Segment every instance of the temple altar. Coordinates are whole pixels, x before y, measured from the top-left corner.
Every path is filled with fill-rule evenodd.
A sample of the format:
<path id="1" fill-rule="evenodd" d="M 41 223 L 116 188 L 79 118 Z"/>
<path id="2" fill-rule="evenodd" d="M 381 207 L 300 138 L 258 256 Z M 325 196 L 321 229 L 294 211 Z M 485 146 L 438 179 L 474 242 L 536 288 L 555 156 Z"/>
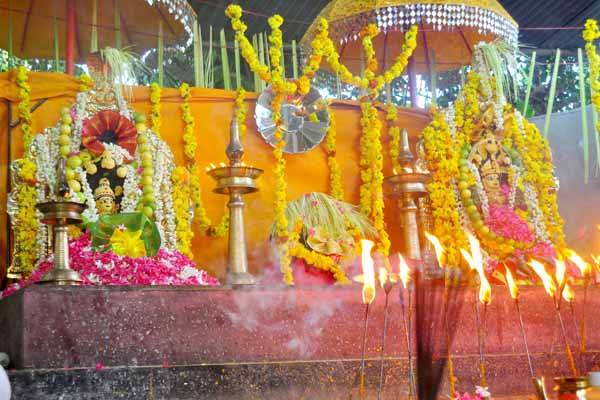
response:
<path id="1" fill-rule="evenodd" d="M 268 228 L 274 217 L 272 208 L 263 206 L 272 201 L 274 189 L 274 173 L 269 167 L 274 162 L 270 146 L 262 140 L 257 130 L 253 115 L 257 95 L 250 92 L 247 96 L 248 115 L 247 120 L 248 131 L 243 143 L 246 151 L 245 161 L 265 170 L 265 174 L 261 179 L 259 192 L 247 197 L 246 217 L 254 222 L 247 226 L 249 264 L 252 272 L 260 272 L 265 266 L 264 260 L 268 258 Z M 226 161 L 224 154 L 229 138 L 228 133 L 234 105 L 235 93 L 216 89 L 191 88 L 190 106 L 192 113 L 196 115 L 195 134 L 198 142 L 197 163 L 202 167 Z M 359 103 L 352 101 L 333 101 L 332 108 L 336 116 L 339 134 L 337 153 L 342 172 L 343 183 L 346 188 L 346 201 L 357 203 L 360 179 L 355 169 L 359 159 L 360 115 Z M 62 107 L 73 103 L 79 85 L 77 79 L 66 75 L 43 73 L 31 73 L 31 103 L 43 102 L 32 114 L 32 124 L 35 130 L 54 125 Z M 324 172 L 327 167 L 327 157 L 324 151 L 317 149 L 300 156 L 290 155 L 286 157 L 288 162 L 289 198 L 294 199 L 308 192 L 327 191 L 328 177 Z M 14 123 L 17 97 L 14 74 L 0 73 L 0 92 L 5 99 L 0 106 L 0 140 L 10 140 L 0 160 L 19 157 L 22 152 L 22 136 L 18 126 L 7 133 L 9 113 Z M 161 136 L 169 145 L 173 153 L 175 164 L 180 165 L 183 161 L 182 137 L 184 128 L 180 109 L 182 100 L 178 90 L 164 88 L 162 92 L 162 117 L 166 122 L 161 129 Z M 221 239 L 195 235 L 193 242 L 195 261 L 209 272 L 219 277 L 224 277 L 227 242 Z M 201 182 L 206 209 L 211 219 L 218 220 L 226 211 L 226 201 L 220 196 L 211 192 L 215 182 L 202 170 L 199 177 Z M 428 111 L 415 109 L 399 109 L 399 123 L 408 129 L 413 141 L 430 119 Z M 130 93 L 132 99 L 126 99 L 134 110 L 146 114 L 150 112 L 149 87 L 133 87 Z M 400 234 L 398 223 L 399 215 L 394 201 L 386 200 L 387 208 L 386 219 L 391 235 Z M 391 174 L 391 163 L 386 150 L 384 156 L 385 174 Z M 6 247 L 6 231 L 0 231 L 0 249 Z M 4 189 L 0 194 L 0 212 L 7 202 Z M 0 223 L 6 222 L 4 211 L 0 213 Z M 401 243 L 396 242 L 393 247 L 398 250 Z M 7 101 L 12 102 L 10 114 Z M 383 139 L 387 139 L 384 126 Z"/>

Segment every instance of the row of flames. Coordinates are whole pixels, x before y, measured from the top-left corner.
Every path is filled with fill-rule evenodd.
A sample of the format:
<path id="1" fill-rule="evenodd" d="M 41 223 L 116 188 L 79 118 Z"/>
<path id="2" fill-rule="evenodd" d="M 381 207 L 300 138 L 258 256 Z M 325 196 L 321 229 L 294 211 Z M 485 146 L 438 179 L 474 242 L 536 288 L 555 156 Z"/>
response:
<path id="1" fill-rule="evenodd" d="M 566 263 L 563 257 L 554 258 L 555 272 L 554 278 L 548 273 L 544 264 L 537 260 L 531 260 L 527 263 L 539 277 L 548 295 L 554 298 L 556 293 L 569 303 L 574 300 L 574 292 L 566 277 Z M 473 235 L 467 234 L 471 250 L 460 249 L 461 254 L 472 270 L 476 271 L 480 280 L 479 291 L 479 299 L 482 304 L 489 305 L 491 301 L 491 287 L 484 270 L 484 261 L 479 242 Z M 361 239 L 361 247 L 362 275 L 355 278 L 363 284 L 362 297 L 364 304 L 370 304 L 374 301 L 376 292 L 376 281 L 373 258 L 371 254 L 374 244 L 371 240 Z M 379 284 L 383 288 L 387 282 L 394 283 L 401 281 L 405 290 L 412 279 L 410 269 L 403 255 L 398 253 L 399 264 L 398 273 L 389 270 L 381 266 L 378 271 Z M 588 263 L 574 251 L 567 248 L 564 253 L 569 260 L 579 268 L 584 279 L 588 279 L 592 272 L 592 266 Z M 444 268 L 445 264 L 444 249 L 437 237 L 426 232 L 426 237 L 433 245 L 440 268 Z M 506 267 L 505 278 L 512 299 L 517 299 L 519 295 L 519 288 L 510 270 Z M 595 256 L 593 261 L 597 261 Z"/>

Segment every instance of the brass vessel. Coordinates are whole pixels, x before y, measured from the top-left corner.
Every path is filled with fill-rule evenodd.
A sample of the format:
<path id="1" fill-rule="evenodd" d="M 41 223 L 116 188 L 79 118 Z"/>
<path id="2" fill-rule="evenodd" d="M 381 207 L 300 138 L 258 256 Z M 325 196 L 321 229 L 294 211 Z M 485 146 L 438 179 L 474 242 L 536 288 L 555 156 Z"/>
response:
<path id="1" fill-rule="evenodd" d="M 241 160 L 244 153 L 240 140 L 239 131 L 237 120 L 233 118 L 230 130 L 230 141 L 226 150 L 226 154 L 230 162 L 229 166 L 218 167 L 208 171 L 208 174 L 216 180 L 217 185 L 213 192 L 230 196 L 228 204 L 230 219 L 228 243 L 228 255 L 226 283 L 232 285 L 247 285 L 256 283 L 254 277 L 249 273 L 245 235 L 244 220 L 244 204 L 243 196 L 258 191 L 255 180 L 262 174 L 264 170 L 244 165 Z"/>
<path id="2" fill-rule="evenodd" d="M 53 268 L 42 278 L 41 283 L 52 283 L 60 285 L 72 285 L 81 283 L 81 279 L 78 273 L 70 268 L 68 242 L 68 225 L 77 224 L 82 221 L 81 214 L 86 208 L 85 204 L 67 201 L 58 200 L 37 204 L 37 208 L 43 215 L 41 222 L 51 226 L 53 231 L 54 255 Z"/>
<path id="3" fill-rule="evenodd" d="M 415 158 L 409 146 L 408 131 L 402 128 L 401 135 L 401 150 L 398 159 L 401 169 L 400 171 L 395 171 L 394 175 L 386 177 L 384 181 L 387 186 L 386 194 L 388 197 L 398 199 L 398 205 L 400 209 L 402 221 L 403 234 L 406 256 L 412 259 L 421 259 L 421 249 L 418 216 L 419 210 L 417 206 L 417 200 L 427 194 L 426 184 L 431 180 L 431 174 L 427 171 L 421 171 L 416 169 L 415 164 Z"/>

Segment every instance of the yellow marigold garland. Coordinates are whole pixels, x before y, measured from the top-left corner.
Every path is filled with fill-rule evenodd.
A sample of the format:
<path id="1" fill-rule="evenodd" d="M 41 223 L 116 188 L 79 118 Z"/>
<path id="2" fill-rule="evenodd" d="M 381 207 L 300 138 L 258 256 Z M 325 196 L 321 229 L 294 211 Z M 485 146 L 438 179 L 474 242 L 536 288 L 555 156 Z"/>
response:
<path id="1" fill-rule="evenodd" d="M 36 263 L 37 233 L 39 223 L 36 214 L 37 195 L 35 186 L 37 167 L 34 162 L 24 156 L 19 163 L 18 185 L 16 191 L 16 201 L 18 205 L 17 223 L 14 227 L 15 238 L 14 249 L 14 263 L 20 271 L 27 273 L 31 272 Z M 21 122 L 21 130 L 23 134 L 23 145 L 26 156 L 33 139 L 31 123 L 29 74 L 27 70 L 23 65 L 16 68 L 16 81 L 19 91 L 18 115 Z"/>
<path id="2" fill-rule="evenodd" d="M 195 219 L 198 223 L 200 228 L 204 229 L 209 236 L 213 236 L 220 237 L 224 236 L 228 229 L 229 221 L 228 216 L 224 216 L 216 227 L 211 226 L 212 222 L 208 216 L 202 200 L 202 190 L 199 179 L 199 171 L 196 162 L 197 143 L 195 133 L 195 119 L 190 110 L 189 102 L 191 97 L 190 88 L 187 83 L 183 83 L 180 87 L 180 94 L 183 100 L 181 107 L 182 111 L 182 118 L 185 124 L 183 139 L 184 141 L 184 153 L 189 174 L 190 195 L 194 206 L 194 211 Z"/>
<path id="3" fill-rule="evenodd" d="M 285 216 L 285 211 L 287 203 L 287 184 L 285 180 L 285 160 L 283 156 L 283 149 L 285 145 L 281 129 L 281 107 L 285 97 L 295 93 L 306 94 L 310 89 L 310 80 L 319 68 L 323 55 L 326 49 L 324 44 L 328 38 L 328 32 L 325 26 L 312 41 L 313 53 L 303 71 L 303 75 L 294 82 L 290 82 L 284 79 L 283 68 L 281 62 L 281 51 L 283 44 L 282 33 L 280 27 L 284 19 L 278 15 L 271 16 L 268 20 L 271 31 L 269 38 L 270 45 L 269 53 L 271 64 L 271 72 L 266 65 L 261 64 L 249 40 L 245 35 L 247 27 L 241 20 L 242 10 L 240 6 L 232 4 L 228 6 L 225 13 L 230 18 L 232 27 L 235 32 L 235 38 L 240 43 L 241 53 L 253 72 L 259 73 L 260 78 L 273 86 L 273 98 L 271 106 L 273 114 L 273 120 L 276 126 L 274 136 L 277 142 L 273 151 L 276 160 L 275 173 L 276 180 L 275 203 L 274 207 L 276 216 L 277 233 L 279 237 L 286 237 L 288 233 L 288 222 Z"/>
<path id="4" fill-rule="evenodd" d="M 193 254 L 191 250 L 191 241 L 193 237 L 193 232 L 190 228 L 189 213 L 190 188 L 188 180 L 188 170 L 184 167 L 176 167 L 172 173 L 173 195 L 173 206 L 175 213 L 177 244 L 178 251 L 193 259 Z"/>
<path id="5" fill-rule="evenodd" d="M 86 74 L 81 74 L 79 77 L 79 91 L 81 92 L 85 92 L 89 90 L 94 86 L 94 82 L 90 76 Z"/>
<path id="6" fill-rule="evenodd" d="M 303 260 L 308 264 L 318 269 L 332 273 L 336 282 L 343 284 L 351 283 L 340 266 L 330 257 L 308 249 L 303 244 L 296 244 L 295 246 L 291 247 L 289 251 L 291 256 Z"/>
<path id="7" fill-rule="evenodd" d="M 157 82 L 153 82 L 150 87 L 151 116 L 151 128 L 160 138 L 160 129 L 162 124 L 161 115 L 161 88 Z"/>
<path id="8" fill-rule="evenodd" d="M 600 38 L 600 30 L 598 27 L 597 21 L 593 19 L 588 19 L 585 24 L 585 28 L 583 32 L 583 37 L 586 43 L 585 48 L 589 63 L 589 69 L 591 89 L 592 98 L 592 102 L 597 111 L 600 112 L 600 57 L 597 52 L 595 41 Z M 596 131 L 600 134 L 600 122 L 596 127 Z"/>
<path id="9" fill-rule="evenodd" d="M 389 152 L 392 164 L 394 171 L 399 171 L 399 163 L 398 159 L 400 154 L 400 128 L 396 125 L 398 120 L 398 115 L 396 106 L 391 102 L 386 105 L 386 119 L 388 122 L 388 130 L 390 138 L 389 145 Z"/>
<path id="10" fill-rule="evenodd" d="M 235 117 L 237 121 L 240 135 L 240 139 L 244 140 L 243 139 L 245 136 L 247 128 L 246 127 L 246 109 L 245 100 L 246 92 L 243 88 L 239 88 L 236 95 L 235 104 Z"/>
<path id="11" fill-rule="evenodd" d="M 365 215 L 370 216 L 379 234 L 379 248 L 383 255 L 388 255 L 390 244 L 385 227 L 383 210 L 384 206 L 382 185 L 383 181 L 383 174 L 382 170 L 383 162 L 381 140 L 381 125 L 377 110 L 373 105 L 385 83 L 389 83 L 400 75 L 406 66 L 410 57 L 416 48 L 418 27 L 413 26 L 407 31 L 401 52 L 389 69 L 382 74 L 377 75 L 378 65 L 373 45 L 373 38 L 380 32 L 375 24 L 370 24 L 361 32 L 362 38 L 362 44 L 366 58 L 365 78 L 356 77 L 343 65 L 339 61 L 340 56 L 327 32 L 328 25 L 326 20 L 320 18 L 318 28 L 319 34 L 327 34 L 324 40 L 324 53 L 327 61 L 332 69 L 341 80 L 367 91 L 368 95 L 361 99 L 361 109 L 362 113 L 361 122 L 362 127 L 360 168 L 361 180 L 359 209 Z"/>
<path id="12" fill-rule="evenodd" d="M 327 162 L 329 170 L 330 195 L 338 200 L 343 201 L 344 195 L 342 182 L 341 171 L 336 155 L 336 139 L 337 135 L 335 115 L 330 107 L 329 112 L 330 120 L 325 142 L 325 148 L 327 156 Z"/>
<path id="13" fill-rule="evenodd" d="M 30 98 L 30 92 L 31 90 L 28 81 L 29 77 L 27 68 L 23 66 L 19 66 L 16 70 L 16 81 L 19 91 L 18 115 L 21 122 L 21 129 L 23 136 L 23 145 L 24 149 L 28 149 L 33 139 L 33 135 L 31 125 Z"/>

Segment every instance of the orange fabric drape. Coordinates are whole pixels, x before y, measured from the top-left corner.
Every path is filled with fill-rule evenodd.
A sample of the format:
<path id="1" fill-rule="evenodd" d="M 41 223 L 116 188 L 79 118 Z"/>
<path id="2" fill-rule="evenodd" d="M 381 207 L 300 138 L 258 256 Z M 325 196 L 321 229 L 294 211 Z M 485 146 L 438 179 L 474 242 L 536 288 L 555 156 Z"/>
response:
<path id="1" fill-rule="evenodd" d="M 229 126 L 233 113 L 235 92 L 216 89 L 191 88 L 190 109 L 196 120 L 195 131 L 198 143 L 197 162 L 202 172 L 200 177 L 205 205 L 209 216 L 216 223 L 227 210 L 225 196 L 212 193 L 215 183 L 204 171 L 204 167 L 210 163 L 226 162 L 225 150 L 228 140 Z M 274 178 L 272 148 L 259 136 L 253 117 L 257 94 L 249 93 L 246 102 L 248 110 L 247 133 L 243 141 L 245 152 L 244 161 L 266 171 L 258 180 L 259 192 L 246 196 L 246 227 L 250 268 L 252 272 L 260 272 L 269 259 L 268 242 L 269 227 L 273 220 Z M 358 202 L 360 180 L 359 173 L 360 108 L 356 101 L 334 101 L 332 107 L 337 123 L 337 155 L 342 171 L 346 200 L 354 203 Z M 63 74 L 47 73 L 30 73 L 31 99 L 32 107 L 41 98 L 49 99 L 33 114 L 33 128 L 36 133 L 57 123 L 60 109 L 72 103 L 79 87 L 77 79 Z M 298 155 L 286 155 L 287 167 L 288 199 L 294 199 L 305 193 L 317 191 L 328 192 L 328 170 L 325 152 L 322 145 L 307 153 Z M 181 116 L 182 100 L 177 89 L 162 89 L 162 125 L 160 135 L 171 146 L 177 165 L 183 165 L 183 141 L 182 137 L 184 126 Z M 224 277 L 227 239 L 202 237 L 196 230 L 193 242 L 194 258 L 199 265 L 219 277 Z M 407 128 L 414 138 L 430 120 L 429 113 L 402 108 L 399 112 L 399 126 Z M 393 201 L 387 201 L 386 206 L 386 218 L 392 242 L 392 250 L 398 250 L 402 245 L 397 208 Z M 147 115 L 150 111 L 149 87 L 134 87 L 131 92 L 129 102 L 132 108 Z M 0 74 L 0 97 L 13 101 L 18 101 L 18 93 L 12 73 Z M 389 159 L 387 130 L 383 111 L 380 116 L 384 126 L 383 136 L 385 176 L 391 174 L 391 163 Z M 12 133 L 11 147 L 14 159 L 22 154 L 21 133 L 19 128 L 15 128 Z M 7 137 L 7 123 L 0 125 L 0 137 Z M 6 109 L 0 108 L 0 122 L 6 120 Z M 0 242 L 6 243 L 6 238 L 0 229 Z"/>

